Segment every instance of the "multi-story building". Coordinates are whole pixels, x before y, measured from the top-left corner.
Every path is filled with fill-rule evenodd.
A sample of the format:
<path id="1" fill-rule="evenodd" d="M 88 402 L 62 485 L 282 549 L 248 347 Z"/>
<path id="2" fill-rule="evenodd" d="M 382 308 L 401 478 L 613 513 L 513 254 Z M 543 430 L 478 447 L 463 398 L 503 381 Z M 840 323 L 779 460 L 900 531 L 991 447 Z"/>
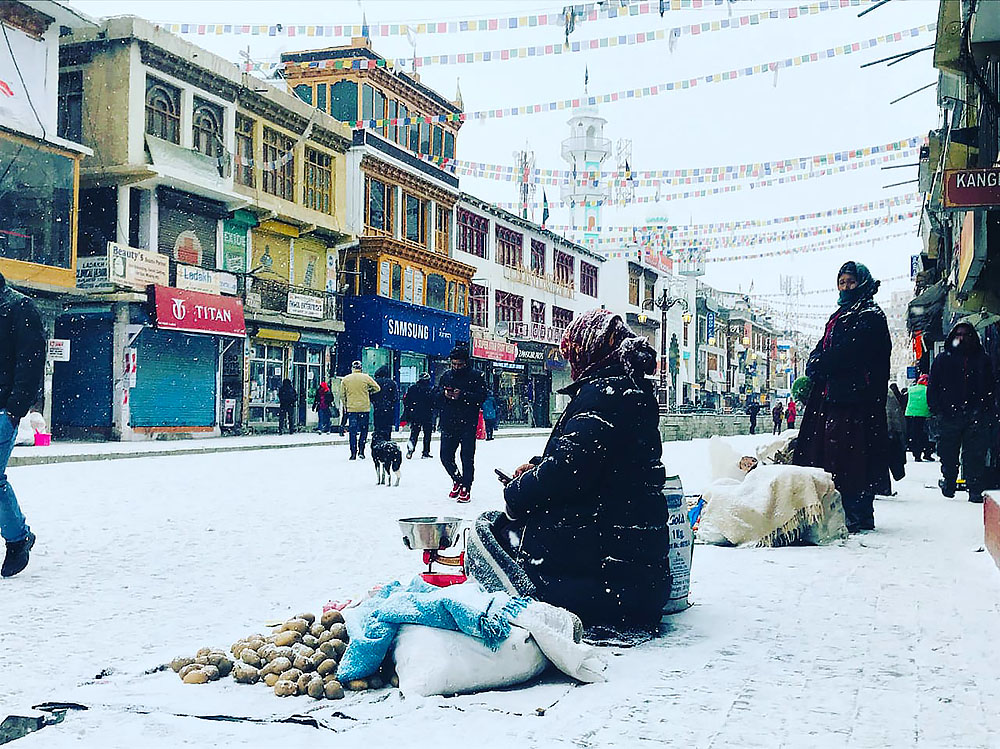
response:
<path id="1" fill-rule="evenodd" d="M 10 284 L 32 297 L 40 311 L 46 330 L 51 335 L 64 303 L 76 295 L 78 189 L 81 158 L 91 152 L 79 144 L 80 133 L 66 127 L 66 104 L 58 74 L 58 43 L 61 29 L 95 28 L 96 24 L 68 7 L 46 0 L 16 0 L 0 3 L 0 18 L 6 42 L 0 45 L 0 231 L 0 270 Z M 51 380 L 53 361 L 46 365 L 44 408 L 47 420 L 51 418 Z"/>
<path id="2" fill-rule="evenodd" d="M 57 323 L 57 334 L 72 339 L 75 359 L 56 367 L 54 386 L 56 426 L 62 433 L 103 433 L 124 439 L 153 438 L 171 434 L 213 435 L 225 428 L 274 427 L 277 420 L 277 391 L 283 379 L 292 379 L 299 394 L 299 421 L 311 417 L 310 397 L 330 369 L 337 333 L 342 330 L 334 298 L 337 250 L 348 239 L 343 198 L 349 130 L 290 95 L 243 76 L 232 64 L 141 19 L 123 16 L 61 38 L 60 89 L 68 128 L 94 150 L 82 168 L 79 285 L 91 293 L 86 303 L 66 310 Z"/>
<path id="3" fill-rule="evenodd" d="M 430 115 L 461 113 L 458 105 L 420 83 L 418 76 L 391 70 L 385 59 L 373 52 L 368 38 L 358 38 L 348 46 L 282 54 L 287 82 L 298 97 L 341 121 L 368 126 L 355 129 L 348 160 L 347 227 L 359 239 L 340 252 L 341 289 L 345 291 L 344 314 L 347 329 L 339 347 L 338 372 L 348 372 L 352 360 L 360 359 L 369 373 L 386 364 L 405 390 L 422 372 L 429 371 L 435 377 L 455 342 L 469 340 L 469 290 L 475 268 L 452 256 L 455 231 L 455 208 L 459 195 L 457 178 L 432 162 L 435 158 L 453 158 L 460 122 L 405 122 Z"/>
<path id="4" fill-rule="evenodd" d="M 473 353 L 497 399 L 500 417 L 503 422 L 548 426 L 553 412 L 563 410 L 565 397 L 555 393 L 570 382 L 568 368 L 558 349 L 564 330 L 578 314 L 600 306 L 604 297 L 602 270 L 605 258 L 546 229 L 464 192 L 456 207 L 455 258 L 474 267 L 469 303 Z"/>

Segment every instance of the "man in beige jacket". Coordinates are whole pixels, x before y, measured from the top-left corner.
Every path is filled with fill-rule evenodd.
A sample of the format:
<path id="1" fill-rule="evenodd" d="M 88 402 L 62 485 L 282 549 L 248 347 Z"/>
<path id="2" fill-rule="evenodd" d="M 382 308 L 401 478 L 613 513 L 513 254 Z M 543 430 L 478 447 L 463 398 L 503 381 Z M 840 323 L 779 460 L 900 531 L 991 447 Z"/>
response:
<path id="1" fill-rule="evenodd" d="M 368 433 L 372 394 L 379 392 L 380 387 L 372 377 L 362 371 L 361 361 L 353 361 L 352 366 L 352 373 L 344 377 L 341 382 L 341 391 L 342 405 L 347 416 L 351 451 L 350 460 L 356 460 L 360 453 L 361 460 L 365 458 L 365 447 Z M 360 430 L 360 441 L 357 439 Z"/>

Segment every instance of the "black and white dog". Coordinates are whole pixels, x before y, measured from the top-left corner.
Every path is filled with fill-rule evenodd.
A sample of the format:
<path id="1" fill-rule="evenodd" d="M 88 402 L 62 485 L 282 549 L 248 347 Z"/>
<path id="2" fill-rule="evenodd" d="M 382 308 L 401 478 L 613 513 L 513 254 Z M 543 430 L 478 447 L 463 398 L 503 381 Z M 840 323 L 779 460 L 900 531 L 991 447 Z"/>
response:
<path id="1" fill-rule="evenodd" d="M 373 439 L 371 446 L 371 453 L 379 485 L 392 486 L 390 471 L 395 473 L 395 486 L 399 486 L 402 455 L 400 448 L 391 440 L 380 437 Z"/>

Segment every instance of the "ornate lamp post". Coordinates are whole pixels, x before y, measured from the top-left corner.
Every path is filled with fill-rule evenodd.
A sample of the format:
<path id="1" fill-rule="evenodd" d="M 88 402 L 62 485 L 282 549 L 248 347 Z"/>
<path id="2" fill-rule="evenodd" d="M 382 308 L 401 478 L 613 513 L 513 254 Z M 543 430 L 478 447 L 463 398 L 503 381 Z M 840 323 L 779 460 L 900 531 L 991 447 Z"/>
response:
<path id="1" fill-rule="evenodd" d="M 668 289 L 664 288 L 658 298 L 653 297 L 643 301 L 641 306 L 642 310 L 657 308 L 661 310 L 661 351 L 659 373 L 659 401 L 661 410 L 665 410 L 668 404 L 668 346 L 667 323 L 667 311 L 676 304 L 681 304 L 686 314 L 688 307 L 686 298 L 670 296 Z M 641 315 L 640 321 L 646 316 Z"/>

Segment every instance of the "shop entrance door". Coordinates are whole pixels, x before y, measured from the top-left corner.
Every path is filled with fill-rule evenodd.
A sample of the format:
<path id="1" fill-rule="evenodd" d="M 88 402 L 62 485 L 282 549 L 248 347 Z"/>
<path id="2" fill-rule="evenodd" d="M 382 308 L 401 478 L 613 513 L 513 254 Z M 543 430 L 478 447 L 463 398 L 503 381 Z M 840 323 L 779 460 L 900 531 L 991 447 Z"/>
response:
<path id="1" fill-rule="evenodd" d="M 296 425 L 309 427 L 318 423 L 318 415 L 311 407 L 319 385 L 321 374 L 321 351 L 315 348 L 301 345 L 295 347 L 291 379 L 298 398 L 296 421 Z"/>
<path id="2" fill-rule="evenodd" d="M 550 420 L 551 374 L 546 373 L 542 374 L 533 374 L 530 377 L 532 394 L 533 426 L 546 428 L 550 427 Z"/>
<path id="3" fill-rule="evenodd" d="M 242 428 L 242 417 L 244 340 L 223 340 L 221 344 L 223 348 L 222 361 L 221 395 L 222 403 L 222 416 L 220 420 L 220 425 L 223 432 L 239 432 Z"/>

